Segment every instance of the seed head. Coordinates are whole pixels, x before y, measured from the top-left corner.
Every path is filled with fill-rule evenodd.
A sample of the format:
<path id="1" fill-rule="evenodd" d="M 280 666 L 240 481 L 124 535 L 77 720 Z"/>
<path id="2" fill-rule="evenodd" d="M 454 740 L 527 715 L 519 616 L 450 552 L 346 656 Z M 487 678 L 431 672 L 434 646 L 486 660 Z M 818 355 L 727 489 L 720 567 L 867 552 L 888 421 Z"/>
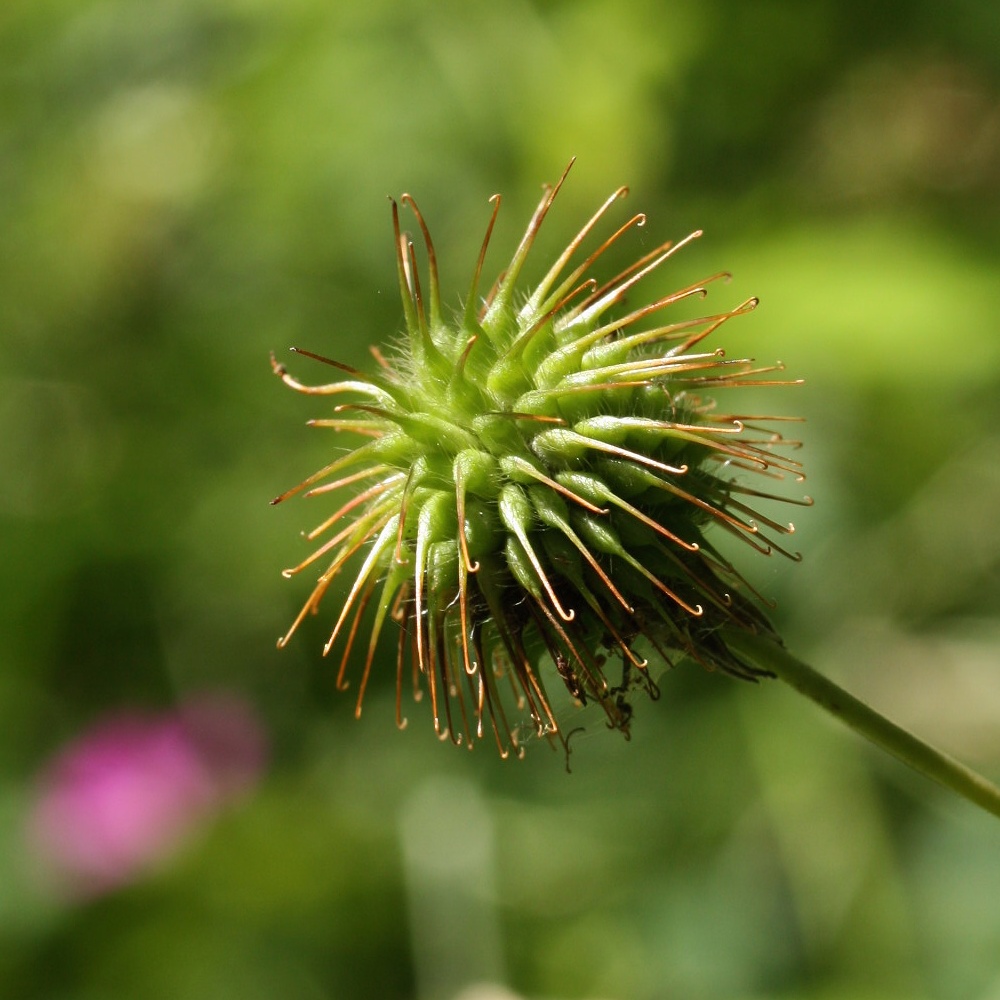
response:
<path id="1" fill-rule="evenodd" d="M 763 554 L 801 558 L 776 540 L 795 529 L 754 510 L 759 499 L 787 499 L 742 483 L 747 472 L 773 480 L 803 479 L 800 463 L 783 453 L 793 443 L 767 426 L 786 417 L 721 412 L 704 391 L 783 385 L 781 364 L 759 367 L 750 359 L 732 360 L 704 343 L 722 324 L 755 308 L 755 297 L 728 311 L 663 323 L 659 314 L 681 300 L 702 298 L 721 272 L 613 318 L 631 290 L 697 236 L 662 243 L 607 282 L 591 276 L 597 262 L 616 242 L 646 222 L 635 214 L 577 264 L 570 263 L 626 188 L 613 192 L 526 295 L 518 283 L 526 259 L 569 168 L 554 187 L 547 187 L 510 262 L 483 300 L 478 287 L 500 200 L 496 195 L 463 313 L 453 318 L 443 315 L 435 251 L 424 218 L 409 194 L 400 199 L 416 220 L 426 252 L 427 287 L 421 284 L 413 241 L 400 228 L 398 204 L 391 202 L 397 266 L 406 335 L 389 357 L 372 348 L 377 370 L 369 375 L 306 350 L 297 352 L 337 368 L 347 377 L 329 384 L 306 387 L 271 357 L 275 374 L 299 393 L 346 398 L 312 425 L 362 437 L 363 442 L 273 501 L 354 491 L 306 537 L 319 546 L 286 576 L 326 563 L 314 589 L 279 646 L 283 646 L 343 571 L 350 583 L 323 653 L 343 644 L 336 685 L 345 688 L 352 650 L 369 608 L 371 624 L 358 687 L 357 715 L 388 619 L 396 632 L 397 724 L 403 727 L 402 688 L 429 689 L 435 731 L 457 744 L 492 738 L 503 756 L 522 753 L 524 730 L 567 742 L 540 667 L 546 656 L 574 702 L 599 704 L 610 727 L 629 734 L 631 690 L 638 685 L 658 696 L 646 657 L 689 657 L 707 667 L 752 680 L 761 672 L 722 641 L 721 625 L 774 635 L 760 596 L 704 534 L 713 525 Z"/>

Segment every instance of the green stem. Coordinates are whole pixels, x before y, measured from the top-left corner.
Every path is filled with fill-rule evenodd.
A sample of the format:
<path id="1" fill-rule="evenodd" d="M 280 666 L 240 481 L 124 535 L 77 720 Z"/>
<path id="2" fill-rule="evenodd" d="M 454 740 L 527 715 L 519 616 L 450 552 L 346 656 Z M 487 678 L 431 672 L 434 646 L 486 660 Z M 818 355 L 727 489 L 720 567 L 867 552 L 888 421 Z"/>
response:
<path id="1" fill-rule="evenodd" d="M 935 749 L 893 723 L 766 637 L 727 627 L 723 631 L 724 640 L 733 652 L 750 661 L 759 668 L 772 673 L 863 736 L 917 771 L 947 787 L 996 816 L 1000 817 L 1000 788 L 955 759 Z"/>

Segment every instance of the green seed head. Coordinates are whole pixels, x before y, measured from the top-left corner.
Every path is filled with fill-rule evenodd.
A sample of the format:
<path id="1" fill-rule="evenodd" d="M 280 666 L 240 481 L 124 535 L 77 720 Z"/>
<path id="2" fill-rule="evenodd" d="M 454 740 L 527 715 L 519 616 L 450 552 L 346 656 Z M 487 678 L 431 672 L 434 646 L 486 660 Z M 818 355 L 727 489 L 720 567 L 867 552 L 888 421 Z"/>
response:
<path id="1" fill-rule="evenodd" d="M 332 582 L 343 573 L 349 588 L 323 652 L 343 644 L 337 686 L 344 686 L 363 618 L 372 620 L 359 680 L 358 714 L 381 637 L 395 633 L 398 725 L 403 687 L 429 691 L 435 730 L 457 744 L 492 738 L 503 756 L 522 752 L 523 730 L 566 741 L 539 665 L 546 657 L 574 701 L 599 704 L 611 726 L 628 734 L 631 688 L 638 685 L 656 696 L 646 657 L 689 657 L 707 667 L 751 679 L 759 672 L 720 638 L 721 625 L 773 634 L 759 597 L 704 534 L 713 525 L 759 551 L 799 558 L 776 540 L 794 529 L 752 509 L 758 499 L 784 499 L 741 483 L 746 473 L 802 480 L 800 464 L 783 453 L 789 442 L 767 427 L 776 417 L 721 412 L 705 390 L 781 384 L 780 366 L 759 367 L 704 345 L 710 333 L 757 305 L 751 298 L 730 311 L 664 323 L 660 312 L 683 299 L 703 297 L 718 274 L 618 316 L 616 311 L 632 288 L 697 235 L 659 245 L 609 281 L 591 276 L 603 253 L 646 219 L 636 214 L 589 253 L 581 249 L 624 188 L 612 194 L 525 297 L 518 276 L 566 174 L 542 198 L 513 257 L 484 300 L 478 287 L 500 200 L 496 195 L 464 312 L 455 318 L 443 316 L 435 253 L 426 225 L 412 197 L 402 196 L 420 228 L 427 259 L 427 286 L 421 284 L 413 241 L 400 230 L 398 205 L 392 204 L 397 267 L 407 335 L 391 358 L 373 349 L 377 367 L 370 376 L 302 350 L 346 375 L 328 385 L 304 386 L 272 359 L 275 373 L 300 393 L 337 397 L 332 414 L 311 423 L 360 437 L 362 443 L 278 498 L 353 492 L 308 536 L 316 550 L 286 575 L 321 566 L 318 583 L 279 646 L 284 646 L 307 613 L 315 613 Z"/>

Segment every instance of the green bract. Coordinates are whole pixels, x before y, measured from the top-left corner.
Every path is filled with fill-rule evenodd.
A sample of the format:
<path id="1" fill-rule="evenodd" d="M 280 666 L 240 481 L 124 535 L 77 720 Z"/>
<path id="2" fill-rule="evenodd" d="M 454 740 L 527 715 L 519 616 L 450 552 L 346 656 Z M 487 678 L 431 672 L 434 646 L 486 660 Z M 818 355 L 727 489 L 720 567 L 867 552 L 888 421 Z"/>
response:
<path id="1" fill-rule="evenodd" d="M 758 367 L 702 345 L 723 323 L 756 307 L 753 298 L 728 311 L 657 326 L 651 319 L 679 300 L 702 296 L 720 273 L 612 319 L 627 292 L 697 235 L 661 244 L 605 283 L 589 275 L 605 251 L 646 219 L 635 214 L 575 266 L 570 262 L 625 188 L 616 191 L 578 233 L 527 297 L 519 291 L 518 276 L 565 176 L 544 194 L 512 259 L 484 301 L 478 296 L 481 271 L 500 201 L 496 195 L 464 312 L 454 319 L 443 316 L 434 246 L 415 202 L 405 195 L 426 247 L 428 280 L 421 286 L 413 242 L 400 231 L 398 206 L 391 205 L 406 338 L 391 359 L 373 349 L 378 368 L 370 375 L 300 350 L 345 372 L 344 381 L 306 387 L 271 360 L 284 383 L 304 393 L 347 397 L 315 425 L 360 435 L 364 442 L 283 495 L 323 496 L 352 486 L 357 492 L 306 536 L 323 544 L 286 576 L 329 560 L 282 646 L 307 613 L 315 612 L 334 579 L 349 568 L 350 587 L 323 652 L 344 640 L 337 685 L 343 686 L 361 619 L 370 612 L 371 626 L 357 700 L 358 711 L 388 618 L 396 638 L 397 722 L 403 686 L 429 689 L 436 733 L 470 745 L 489 729 L 503 755 L 520 750 L 525 722 L 537 734 L 566 740 L 538 666 L 545 653 L 574 701 L 599 703 L 611 726 L 627 733 L 631 714 L 627 694 L 637 683 L 656 696 L 645 657 L 654 652 L 669 664 L 677 654 L 747 679 L 761 672 L 720 637 L 722 626 L 773 634 L 754 591 L 704 535 L 713 524 L 762 552 L 797 557 L 774 540 L 794 530 L 751 509 L 757 498 L 783 499 L 739 483 L 745 473 L 802 480 L 799 462 L 781 455 L 782 436 L 763 427 L 778 417 L 719 412 L 704 390 L 788 384 L 772 376 L 781 366 Z"/>

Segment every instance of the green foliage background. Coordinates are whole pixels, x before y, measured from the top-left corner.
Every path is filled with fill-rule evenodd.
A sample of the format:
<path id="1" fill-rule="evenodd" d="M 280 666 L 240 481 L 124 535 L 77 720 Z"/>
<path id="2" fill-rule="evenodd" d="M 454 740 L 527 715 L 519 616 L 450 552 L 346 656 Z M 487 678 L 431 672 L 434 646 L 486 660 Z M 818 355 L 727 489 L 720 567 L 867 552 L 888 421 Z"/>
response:
<path id="1" fill-rule="evenodd" d="M 648 212 L 647 239 L 707 232 L 660 280 L 662 289 L 725 267 L 735 282 L 712 292 L 721 307 L 758 293 L 762 307 L 725 329 L 729 352 L 783 360 L 809 383 L 780 400 L 785 412 L 804 412 L 808 487 L 817 505 L 797 518 L 801 567 L 759 560 L 753 579 L 780 602 L 778 617 L 793 650 L 901 722 L 995 777 L 1000 772 L 1000 6 L 991 1 L 500 0 L 482 5 L 446 0 L 4 0 L 0 27 L 0 995 L 34 1000 L 452 997 L 478 979 L 535 999 L 996 1000 L 1000 995 L 1000 827 L 841 731 L 778 685 L 741 685 L 685 666 L 664 677 L 660 703 L 639 703 L 630 745 L 593 720 L 565 775 L 562 755 L 537 744 L 520 765 L 436 745 L 423 704 L 400 735 L 392 724 L 392 669 L 375 679 L 360 723 L 318 651 L 326 619 L 279 653 L 274 646 L 307 592 L 278 573 L 300 559 L 315 509 L 266 501 L 329 459 L 334 439 L 300 425 L 323 407 L 286 391 L 270 374 L 267 352 L 300 345 L 356 365 L 401 327 L 386 195 L 412 191 L 430 223 L 451 302 L 465 292 L 494 191 L 505 197 L 490 264 L 500 268 L 540 191 L 574 154 L 580 158 L 547 224 L 551 250 L 619 183 L 633 187 L 627 210 Z M 147 878 L 93 903 L 57 903 L 32 881 L 22 826 L 36 773 L 58 747 L 116 708 L 171 705 L 193 691 L 223 687 L 243 693 L 261 713 L 272 742 L 272 765 L 256 796 L 209 827 Z"/>

